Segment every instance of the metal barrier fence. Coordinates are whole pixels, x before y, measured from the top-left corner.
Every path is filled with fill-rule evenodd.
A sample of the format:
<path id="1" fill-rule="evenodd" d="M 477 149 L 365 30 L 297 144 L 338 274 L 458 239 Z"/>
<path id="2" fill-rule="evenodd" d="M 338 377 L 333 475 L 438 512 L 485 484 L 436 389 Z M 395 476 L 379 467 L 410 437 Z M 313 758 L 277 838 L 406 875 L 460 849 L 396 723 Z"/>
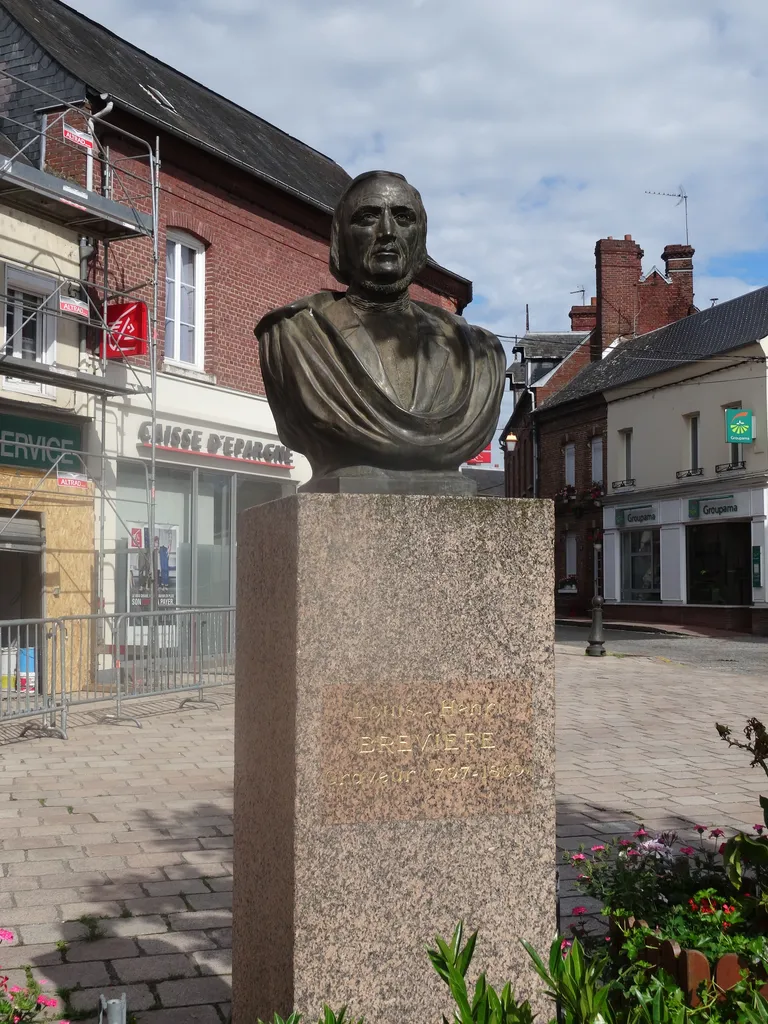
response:
<path id="1" fill-rule="evenodd" d="M 0 725 L 15 721 L 39 719 L 39 728 L 65 736 L 66 717 L 60 680 L 63 666 L 59 622 L 54 619 L 0 621 Z M 62 725 L 56 725 L 57 713 L 62 718 Z"/>
<path id="2" fill-rule="evenodd" d="M 216 704 L 205 695 L 208 689 L 234 682 L 235 646 L 235 620 L 233 607 L 160 610 L 151 612 L 61 617 L 56 619 L 0 622 L 0 726 L 20 719 L 30 719 L 28 725 L 66 737 L 67 709 L 92 704 L 113 703 L 115 708 L 104 717 L 122 720 L 124 701 L 177 694 L 183 695 L 180 706 L 188 702 Z"/>

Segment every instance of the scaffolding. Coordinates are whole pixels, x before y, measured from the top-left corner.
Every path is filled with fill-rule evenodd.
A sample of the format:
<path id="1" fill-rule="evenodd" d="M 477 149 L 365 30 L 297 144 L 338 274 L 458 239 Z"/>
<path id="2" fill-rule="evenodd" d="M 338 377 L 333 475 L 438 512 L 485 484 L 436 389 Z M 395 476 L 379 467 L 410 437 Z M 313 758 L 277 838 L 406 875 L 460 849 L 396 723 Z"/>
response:
<path id="1" fill-rule="evenodd" d="M 41 96 L 34 123 L 13 118 L 8 108 L 0 111 L 0 204 L 77 233 L 80 265 L 77 278 L 58 269 L 41 271 L 37 261 L 20 259 L 0 248 L 0 263 L 3 267 L 40 274 L 51 280 L 52 288 L 36 303 L 27 294 L 17 306 L 15 319 L 6 317 L 5 347 L 0 352 L 0 373 L 13 379 L 85 395 L 89 421 L 100 415 L 97 450 L 71 451 L 98 492 L 98 536 L 95 604 L 99 614 L 105 612 L 106 518 L 108 506 L 127 531 L 107 487 L 108 460 L 122 454 L 107 448 L 107 407 L 110 399 L 147 396 L 151 423 L 149 461 L 139 460 L 146 468 L 148 537 L 154 537 L 156 513 L 157 337 L 158 311 L 160 158 L 158 137 L 152 144 L 106 119 L 114 108 L 110 100 L 95 114 L 83 105 L 64 102 L 58 96 L 0 68 L 0 83 L 23 86 Z M 51 365 L 24 351 L 25 327 L 47 317 L 78 325 L 77 366 Z M 130 356 L 131 350 L 117 322 L 109 325 L 109 305 L 133 301 L 144 295 L 147 308 L 148 387 Z M 148 279 L 116 288 L 112 279 L 114 247 L 138 242 L 150 248 L 139 254 L 150 270 Z M 0 537 L 42 484 L 38 480 L 14 514 L 0 525 Z M 119 384 L 108 370 L 109 364 L 120 357 L 127 381 Z M 47 453 L 51 465 L 42 480 L 54 473 L 61 460 L 50 448 Z M 0 297 L 6 312 L 11 294 L 4 273 Z M 151 611 L 157 608 L 157 571 L 152 573 Z M 99 477 L 89 470 L 90 458 L 100 465 Z M 39 410 L 41 406 L 25 403 L 25 409 Z"/>

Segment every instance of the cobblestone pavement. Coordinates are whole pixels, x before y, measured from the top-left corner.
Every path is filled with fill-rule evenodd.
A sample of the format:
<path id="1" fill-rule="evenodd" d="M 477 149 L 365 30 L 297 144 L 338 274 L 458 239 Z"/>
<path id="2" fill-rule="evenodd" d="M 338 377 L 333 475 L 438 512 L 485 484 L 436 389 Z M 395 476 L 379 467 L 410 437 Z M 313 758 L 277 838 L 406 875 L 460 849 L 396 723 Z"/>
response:
<path id="1" fill-rule="evenodd" d="M 561 851 L 603 843 L 612 836 L 630 834 L 642 822 L 649 831 L 669 829 L 698 842 L 693 826 L 697 823 L 732 831 L 763 820 L 757 797 L 768 789 L 768 783 L 760 769 L 751 769 L 747 753 L 729 748 L 718 736 L 714 722 L 729 724 L 739 734 L 747 718 L 753 716 L 768 718 L 768 681 L 765 671 L 760 675 L 731 674 L 714 667 L 692 667 L 644 657 L 585 657 L 582 647 L 556 645 L 558 685 L 557 732 L 558 845 Z M 589 900 L 577 895 L 571 882 L 577 872 L 570 866 L 561 868 L 563 926 L 571 925 L 570 912 L 578 904 L 596 910 Z"/>
<path id="2" fill-rule="evenodd" d="M 140 709 L 143 727 L 99 723 L 98 715 L 71 714 L 69 740 L 18 738 L 18 729 L 0 730 L 0 925 L 17 933 L 15 946 L 0 948 L 0 962 L 15 984 L 24 979 L 19 968 L 29 962 L 48 988 L 67 990 L 70 1016 L 95 1010 L 99 994 L 127 992 L 129 1008 L 140 1024 L 216 1024 L 227 1020 L 231 987 L 232 771 L 234 709 L 231 691 L 216 694 L 222 708 L 178 711 L 173 699 Z M 686 667 L 641 657 L 590 659 L 575 646 L 557 645 L 558 843 L 561 850 L 592 845 L 644 822 L 649 828 L 675 827 L 685 832 L 696 822 L 732 828 L 759 820 L 758 794 L 767 785 L 739 751 L 729 750 L 716 736 L 715 719 L 739 728 L 747 716 L 766 712 L 766 678 Z M 574 905 L 589 903 L 570 888 L 574 871 L 563 870 L 564 926 Z"/>
<path id="3" fill-rule="evenodd" d="M 638 655 L 669 660 L 674 663 L 720 669 L 725 672 L 768 676 L 768 637 L 734 635 L 725 637 L 690 636 L 678 636 L 662 633 L 648 633 L 609 628 L 605 630 L 606 650 L 619 655 Z M 557 626 L 556 637 L 559 642 L 583 650 L 587 644 L 589 627 L 568 624 Z"/>

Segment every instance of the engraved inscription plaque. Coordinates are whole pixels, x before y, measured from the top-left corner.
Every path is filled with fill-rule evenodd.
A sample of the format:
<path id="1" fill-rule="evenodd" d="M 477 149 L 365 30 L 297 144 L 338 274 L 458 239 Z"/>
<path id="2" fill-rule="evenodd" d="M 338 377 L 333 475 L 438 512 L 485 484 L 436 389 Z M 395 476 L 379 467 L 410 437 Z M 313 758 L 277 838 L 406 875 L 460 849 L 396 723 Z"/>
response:
<path id="1" fill-rule="evenodd" d="M 531 808 L 535 779 L 531 753 L 531 682 L 517 680 L 507 684 L 419 684 L 375 688 L 341 684 L 324 689 L 320 762 L 323 815 L 326 823 L 469 817 L 474 815 L 515 814 Z"/>

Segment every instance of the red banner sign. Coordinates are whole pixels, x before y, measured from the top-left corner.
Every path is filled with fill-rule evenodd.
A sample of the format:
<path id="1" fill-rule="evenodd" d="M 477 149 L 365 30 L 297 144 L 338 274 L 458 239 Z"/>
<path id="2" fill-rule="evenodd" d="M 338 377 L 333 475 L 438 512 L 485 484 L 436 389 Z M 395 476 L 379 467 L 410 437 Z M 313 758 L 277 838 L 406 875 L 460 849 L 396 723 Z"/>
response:
<path id="1" fill-rule="evenodd" d="M 140 301 L 108 303 L 104 320 L 111 331 L 107 336 L 106 359 L 121 359 L 127 356 L 145 355 L 148 348 L 148 315 L 146 303 Z"/>
<path id="2" fill-rule="evenodd" d="M 467 465 L 480 465 L 491 464 L 492 458 L 491 445 L 488 445 L 487 447 L 472 459 L 468 460 Z"/>
<path id="3" fill-rule="evenodd" d="M 75 144 L 90 151 L 94 150 L 94 143 L 93 138 L 90 134 L 78 130 L 64 122 L 63 127 L 63 136 L 64 140 Z"/>

